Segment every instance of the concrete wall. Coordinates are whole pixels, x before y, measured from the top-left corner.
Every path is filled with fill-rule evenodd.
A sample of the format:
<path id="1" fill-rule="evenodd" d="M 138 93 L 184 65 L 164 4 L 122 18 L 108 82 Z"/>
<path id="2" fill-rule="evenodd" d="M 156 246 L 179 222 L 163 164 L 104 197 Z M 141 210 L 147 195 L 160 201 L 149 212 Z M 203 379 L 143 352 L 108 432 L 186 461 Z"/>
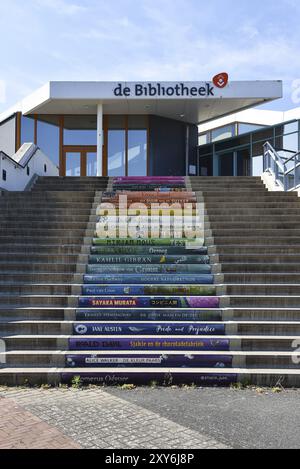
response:
<path id="1" fill-rule="evenodd" d="M 38 149 L 30 160 L 26 161 L 27 156 L 30 151 L 30 144 L 24 144 L 19 151 L 12 157 L 13 161 L 0 154 L 0 190 L 2 189 L 8 191 L 24 191 L 36 175 L 41 176 L 59 176 L 58 169 L 46 155 L 42 151 Z M 14 164 L 14 161 L 25 166 L 24 168 Z M 6 173 L 6 180 L 3 179 L 3 169 Z M 28 175 L 27 168 L 29 168 L 29 173 Z"/>
<path id="2" fill-rule="evenodd" d="M 150 124 L 150 175 L 157 176 L 164 176 L 173 175 L 186 176 L 186 123 L 162 117 L 152 115 L 149 116 Z M 190 140 L 189 144 L 190 164 L 195 164 L 196 160 L 197 135 L 198 133 L 197 126 L 190 125 Z"/>
<path id="3" fill-rule="evenodd" d="M 16 116 L 12 116 L 14 117 L 10 118 L 2 123 L 0 123 L 0 151 L 2 151 L 8 155 L 12 157 L 15 153 L 16 147 L 15 149 L 16 135 Z"/>

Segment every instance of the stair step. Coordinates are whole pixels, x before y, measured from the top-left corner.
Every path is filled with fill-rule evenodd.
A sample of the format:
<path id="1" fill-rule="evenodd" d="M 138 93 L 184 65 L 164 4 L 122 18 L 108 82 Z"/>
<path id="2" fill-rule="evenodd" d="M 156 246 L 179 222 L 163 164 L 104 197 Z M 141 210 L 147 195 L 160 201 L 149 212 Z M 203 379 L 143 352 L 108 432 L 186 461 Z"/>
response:
<path id="1" fill-rule="evenodd" d="M 226 368 L 221 370 L 201 368 L 193 369 L 169 368 L 166 374 L 166 369 L 152 368 L 154 369 L 142 368 L 135 370 L 131 368 L 119 370 L 113 368 L 108 368 L 104 371 L 96 371 L 92 368 L 78 368 L 68 371 L 64 368 L 52 368 L 49 372 L 49 368 L 7 368 L 0 371 L 0 384 L 24 386 L 24 382 L 34 385 L 40 385 L 46 382 L 53 385 L 57 385 L 61 383 L 67 384 L 71 384 L 74 377 L 80 377 L 83 384 L 115 385 L 130 384 L 149 384 L 154 383 L 163 385 L 178 384 L 197 384 L 201 386 L 227 386 L 238 382 L 251 384 L 255 384 L 261 386 L 275 386 L 279 383 L 285 387 L 299 387 L 300 379 L 300 370 L 278 369 L 277 370 L 271 369 Z"/>
<path id="2" fill-rule="evenodd" d="M 296 352 L 242 352 L 238 351 L 222 352 L 208 352 L 193 352 L 193 357 L 188 357 L 182 352 L 178 352 L 170 351 L 166 357 L 162 356 L 158 353 L 146 351 L 142 353 L 133 351 L 129 352 L 102 352 L 95 351 L 91 354 L 84 351 L 75 352 L 63 351 L 39 351 L 15 351 L 7 352 L 5 357 L 6 361 L 5 367 L 29 367 L 33 366 L 40 367 L 68 367 L 70 372 L 75 365 L 84 368 L 91 368 L 95 371 L 114 366 L 120 371 L 125 367 L 137 370 L 140 366 L 149 367 L 161 367 L 168 368 L 175 365 L 187 368 L 195 368 L 195 366 L 201 366 L 207 368 L 213 367 L 221 371 L 226 365 L 235 368 L 242 366 L 247 366 L 247 368 L 298 369 L 299 367 L 296 362 L 298 356 Z"/>

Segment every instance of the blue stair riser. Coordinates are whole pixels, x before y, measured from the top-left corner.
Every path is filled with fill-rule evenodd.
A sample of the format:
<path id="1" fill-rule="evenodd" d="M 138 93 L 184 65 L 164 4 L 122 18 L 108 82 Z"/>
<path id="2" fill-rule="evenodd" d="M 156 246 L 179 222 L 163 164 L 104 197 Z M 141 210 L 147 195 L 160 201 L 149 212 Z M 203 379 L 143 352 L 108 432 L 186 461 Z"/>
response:
<path id="1" fill-rule="evenodd" d="M 156 367 L 161 368 L 165 367 L 184 368 L 231 368 L 233 359 L 232 356 L 217 355 L 213 356 L 193 355 L 186 355 L 182 354 L 178 355 L 146 354 L 132 355 L 128 354 L 118 355 L 114 354 L 108 355 L 74 355 L 71 354 L 66 356 L 66 367 L 75 368 L 73 367 L 84 368 L 96 368 L 115 367 L 119 368 L 130 367 L 141 367 L 145 368 L 149 367 L 154 368 Z"/>
<path id="2" fill-rule="evenodd" d="M 137 297 L 139 298 L 131 297 L 108 298 L 94 297 L 81 297 L 79 300 L 79 307 L 98 308 L 152 308 L 202 308 L 207 309 L 211 308 L 215 309 L 220 307 L 219 298 L 213 297 L 172 297 L 168 298 L 164 297 Z"/>
<path id="3" fill-rule="evenodd" d="M 155 264 L 169 264 L 173 265 L 182 264 L 210 264 L 210 260 L 209 256 L 193 255 L 172 256 L 170 255 L 165 256 L 143 255 L 138 256 L 126 255 L 97 255 L 90 255 L 89 258 L 89 264 Z"/>
<path id="4" fill-rule="evenodd" d="M 209 321 L 216 322 L 222 320 L 222 311 L 220 310 L 173 310 L 157 310 L 153 309 L 149 310 L 137 310 L 133 309 L 119 310 L 114 309 L 110 310 L 109 309 L 103 310 L 96 309 L 90 310 L 86 310 L 76 310 L 76 321 L 156 321 L 154 322 L 161 321 Z"/>
<path id="5" fill-rule="evenodd" d="M 143 265 L 135 264 L 131 265 L 127 264 L 122 264 L 108 265 L 102 264 L 104 265 L 87 265 L 87 275 L 94 275 L 106 273 L 113 274 L 165 274 L 169 275 L 180 274 L 211 274 L 212 270 L 210 265 L 206 264 L 196 265 L 154 265 L 156 264 L 148 265 Z"/>
<path id="6" fill-rule="evenodd" d="M 166 275 L 158 274 L 154 275 L 150 274 L 147 275 L 143 274 L 128 274 L 124 275 L 120 274 L 102 274 L 104 275 L 92 276 L 84 276 L 84 284 L 97 285 L 106 284 L 110 285 L 117 284 L 127 284 L 134 285 L 132 284 L 145 285 L 149 284 L 168 285 L 178 285 L 182 284 L 191 285 L 210 285 L 214 283 L 214 276 L 209 274 L 205 275 L 195 275 L 191 274 L 179 275 Z M 84 287 L 84 293 L 85 292 L 87 287 Z"/>
<path id="7" fill-rule="evenodd" d="M 161 295 L 192 296 L 214 296 L 216 293 L 216 288 L 212 286 L 202 286 L 196 285 L 192 286 L 180 285 L 173 286 L 159 285 L 146 285 L 142 286 L 134 285 L 106 285 L 102 286 L 82 286 L 82 295 L 91 296 L 112 296 L 110 295 L 118 296 L 127 295 L 138 296 Z"/>
<path id="8" fill-rule="evenodd" d="M 164 351 L 184 351 L 185 353 L 199 351 L 229 351 L 230 343 L 229 339 L 219 339 L 197 338 L 190 339 L 186 338 L 160 338 L 156 337 L 152 338 L 138 338 L 134 339 L 114 337 L 105 339 L 101 338 L 95 338 L 82 337 L 78 338 L 73 338 L 69 339 L 69 351 L 96 351 L 100 350 L 115 351 L 119 350 Z"/>
<path id="9" fill-rule="evenodd" d="M 219 386 L 222 387 L 230 386 L 236 383 L 238 378 L 236 374 L 222 374 L 221 371 L 211 374 L 200 373 L 187 373 L 183 372 L 170 374 L 171 373 L 140 373 L 116 371 L 117 372 L 100 372 L 95 370 L 95 373 L 84 373 L 80 375 L 82 385 L 99 385 L 114 386 L 127 384 L 146 385 L 155 384 L 159 386 L 182 385 L 187 385 L 192 384 L 200 386 L 211 387 Z M 77 379 L 78 373 L 71 372 L 61 373 L 61 380 L 62 384 L 71 384 L 76 376 Z"/>
<path id="10" fill-rule="evenodd" d="M 114 334 L 121 335 L 153 335 L 182 336 L 180 335 L 186 336 L 191 335 L 191 336 L 220 335 L 225 335 L 225 324 L 196 324 L 198 323 L 186 324 L 178 323 L 174 324 L 168 323 L 148 324 L 134 323 L 128 324 L 124 323 L 120 324 L 94 323 L 93 324 L 87 323 L 83 323 L 81 324 L 74 324 L 73 329 L 73 335 L 78 335 L 82 336 L 87 335 L 110 335 Z"/>

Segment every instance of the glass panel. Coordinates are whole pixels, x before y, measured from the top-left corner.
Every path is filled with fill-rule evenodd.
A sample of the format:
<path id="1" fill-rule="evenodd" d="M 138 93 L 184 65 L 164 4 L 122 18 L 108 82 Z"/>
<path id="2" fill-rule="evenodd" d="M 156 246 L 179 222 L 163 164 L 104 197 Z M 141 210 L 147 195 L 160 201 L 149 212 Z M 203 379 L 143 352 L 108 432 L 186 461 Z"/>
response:
<path id="1" fill-rule="evenodd" d="M 21 144 L 26 143 L 34 143 L 34 118 L 27 117 L 22 115 L 21 120 Z"/>
<path id="2" fill-rule="evenodd" d="M 249 124 L 243 123 L 239 123 L 238 126 L 238 131 L 239 135 L 246 134 L 244 133 L 249 133 L 260 129 L 266 126 L 261 125 L 251 124 Z"/>
<path id="3" fill-rule="evenodd" d="M 237 137 L 221 142 L 219 142 L 215 144 L 215 148 L 216 152 L 222 152 L 225 150 L 232 150 L 242 146 L 249 145 L 250 143 L 250 134 L 242 136 Z"/>
<path id="4" fill-rule="evenodd" d="M 292 152 L 298 152 L 299 148 L 299 136 L 298 132 L 293 134 L 287 135 L 280 137 L 276 137 L 275 141 L 277 141 L 275 145 L 278 150 L 282 149 L 291 151 Z"/>
<path id="5" fill-rule="evenodd" d="M 97 153 L 87 153 L 87 176 L 94 177 L 92 176 L 97 176 Z"/>
<path id="6" fill-rule="evenodd" d="M 204 145 L 208 143 L 208 138 L 206 137 L 208 137 L 207 133 L 203 134 L 200 134 L 198 137 L 198 144 L 199 146 Z"/>
<path id="7" fill-rule="evenodd" d="M 37 144 L 45 155 L 57 166 L 59 165 L 59 125 L 54 123 L 45 122 L 45 121 L 38 120 L 37 125 Z"/>
<path id="8" fill-rule="evenodd" d="M 210 156 L 199 158 L 199 176 L 213 176 L 213 159 L 212 155 L 208 155 Z"/>
<path id="9" fill-rule="evenodd" d="M 232 125 L 228 125 L 230 126 L 225 126 L 211 131 L 211 141 L 214 142 L 225 139 L 230 138 L 234 136 L 234 126 Z"/>
<path id="10" fill-rule="evenodd" d="M 126 140 L 125 136 L 126 134 L 125 130 L 109 130 L 108 133 L 108 176 L 111 177 L 121 176 L 125 176 L 126 170 L 125 165 L 125 161 L 126 151 L 125 153 Z"/>
<path id="11" fill-rule="evenodd" d="M 79 153 L 67 152 L 65 157 L 66 159 L 66 176 L 71 177 L 77 177 L 81 175 L 81 154 Z"/>
<path id="12" fill-rule="evenodd" d="M 284 134 L 289 134 L 291 133 L 298 132 L 299 128 L 299 122 L 297 121 L 295 122 L 293 122 L 276 127 L 276 136 L 280 136 Z"/>
<path id="13" fill-rule="evenodd" d="M 128 172 L 129 176 L 147 176 L 147 130 L 128 130 Z"/>
<path id="14" fill-rule="evenodd" d="M 237 151 L 237 176 L 250 176 L 250 150 L 248 149 L 245 149 Z"/>
<path id="15" fill-rule="evenodd" d="M 233 153 L 227 153 L 219 156 L 219 176 L 233 176 L 234 174 L 234 157 Z"/>
<path id="16" fill-rule="evenodd" d="M 255 176 L 261 176 L 263 173 L 263 156 L 261 155 L 253 158 L 252 159 L 252 175 Z"/>
<path id="17" fill-rule="evenodd" d="M 97 145 L 97 117 L 94 115 L 80 115 L 76 116 L 64 116 L 64 145 L 77 145 L 81 146 L 88 145 Z"/>

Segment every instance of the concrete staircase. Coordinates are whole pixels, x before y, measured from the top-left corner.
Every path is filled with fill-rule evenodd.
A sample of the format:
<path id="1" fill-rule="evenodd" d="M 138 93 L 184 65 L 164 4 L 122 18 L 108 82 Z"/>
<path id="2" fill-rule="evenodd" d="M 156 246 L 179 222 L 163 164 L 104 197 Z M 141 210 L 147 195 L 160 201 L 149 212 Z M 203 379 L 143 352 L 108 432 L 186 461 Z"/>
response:
<path id="1" fill-rule="evenodd" d="M 7 194 L 0 198 L 0 211 L 2 222 L 0 237 L 0 350 L 5 346 L 6 352 L 0 354 L 0 384 L 70 383 L 78 375 L 84 383 L 112 384 L 157 382 L 163 384 L 195 383 L 205 385 L 226 385 L 239 381 L 265 385 L 299 386 L 300 374 L 295 341 L 300 339 L 300 236 L 300 203 L 296 194 L 269 193 L 258 178 L 177 178 L 166 180 L 110 180 L 103 178 L 39 178 L 31 192 Z M 152 245 L 136 240 L 129 244 L 119 241 L 107 242 L 94 236 L 97 219 L 96 210 L 101 201 L 114 201 L 116 191 L 126 190 L 132 202 L 139 196 L 136 191 L 147 191 L 142 200 L 152 201 L 156 187 L 161 189 L 157 196 L 160 200 L 167 196 L 166 188 L 178 190 L 178 199 L 205 204 L 205 245 L 188 251 L 184 240 L 153 241 Z M 112 193 L 103 195 L 108 190 Z"/>

